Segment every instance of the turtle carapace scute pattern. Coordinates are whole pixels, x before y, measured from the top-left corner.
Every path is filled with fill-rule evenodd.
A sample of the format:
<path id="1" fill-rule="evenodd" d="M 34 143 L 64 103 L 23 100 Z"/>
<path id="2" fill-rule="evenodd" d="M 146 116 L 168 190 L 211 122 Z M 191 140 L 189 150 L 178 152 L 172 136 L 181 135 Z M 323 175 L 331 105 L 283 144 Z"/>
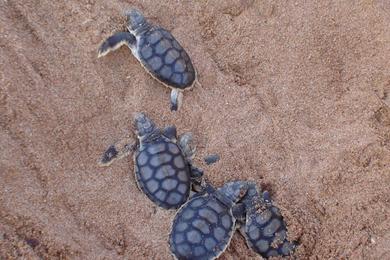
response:
<path id="1" fill-rule="evenodd" d="M 171 251 L 175 259 L 202 259 L 207 260 L 216 258 L 225 251 L 229 244 L 235 230 L 235 219 L 232 212 L 232 208 L 237 200 L 246 193 L 246 187 L 244 182 L 232 182 L 226 184 L 221 188 L 193 198 L 181 207 L 177 213 L 173 222 L 169 240 Z"/>
<path id="2" fill-rule="evenodd" d="M 264 258 L 268 258 L 274 256 L 290 256 L 297 246 L 297 242 L 289 242 L 287 235 L 287 228 L 279 209 L 272 204 L 268 191 L 265 191 L 262 196 L 259 191 L 258 191 L 254 182 L 248 182 L 248 191 L 242 201 L 245 206 L 245 213 L 246 217 L 240 231 L 246 239 L 247 245 L 253 250 Z"/>
<path id="3" fill-rule="evenodd" d="M 190 58 L 183 48 L 172 35 L 171 33 L 160 27 L 154 27 L 143 34 L 139 39 L 137 43 L 139 59 L 148 71 L 156 78 L 170 87 L 181 89 L 191 87 L 195 79 L 195 71 Z"/>
<path id="4" fill-rule="evenodd" d="M 184 48 L 179 43 L 170 32 L 160 26 L 154 25 L 148 22 L 141 12 L 135 9 L 125 12 L 127 19 L 127 32 L 117 32 L 105 40 L 100 46 L 98 50 L 98 57 L 104 56 L 110 52 L 115 50 L 124 45 L 128 46 L 132 53 L 150 75 L 155 79 L 167 87 L 171 88 L 171 110 L 178 110 L 181 104 L 182 96 L 182 92 L 189 89 L 195 84 L 197 77 L 196 71 L 188 54 Z"/>
<path id="5" fill-rule="evenodd" d="M 197 190 L 196 185 L 200 186 L 202 182 L 203 171 L 192 165 L 192 158 L 195 152 L 195 148 L 191 146 L 192 140 L 192 133 L 185 133 L 178 137 L 174 126 L 169 126 L 163 129 L 156 126 L 154 122 L 143 113 L 136 113 L 134 119 L 135 132 L 138 140 L 136 141 L 132 138 L 126 138 L 110 146 L 104 153 L 100 161 L 100 165 L 105 166 L 109 165 L 114 161 L 133 153 L 135 178 L 138 188 L 145 193 L 150 200 L 159 206 L 166 209 L 177 209 L 188 200 L 191 189 Z"/>
<path id="6" fill-rule="evenodd" d="M 189 166 L 176 143 L 165 140 L 163 137 L 162 140 L 143 144 L 140 150 L 135 153 L 135 171 L 137 183 L 140 189 L 153 201 L 158 205 L 166 209 L 177 208 L 183 204 L 188 198 L 190 191 L 190 170 Z"/>

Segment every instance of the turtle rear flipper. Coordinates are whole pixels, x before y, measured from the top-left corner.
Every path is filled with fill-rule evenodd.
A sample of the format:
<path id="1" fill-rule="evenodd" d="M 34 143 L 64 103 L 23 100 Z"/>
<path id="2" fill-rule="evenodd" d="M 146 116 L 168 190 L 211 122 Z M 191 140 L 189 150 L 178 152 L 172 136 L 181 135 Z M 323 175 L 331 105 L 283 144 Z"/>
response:
<path id="1" fill-rule="evenodd" d="M 135 46 L 136 40 L 135 36 L 132 34 L 128 32 L 118 32 L 108 38 L 103 42 L 99 48 L 98 53 L 98 57 L 100 57 L 104 56 L 109 53 L 109 52 L 114 51 L 119 48 L 123 45 L 126 45 L 131 49 Z"/>
<path id="2" fill-rule="evenodd" d="M 237 203 L 232 209 L 232 211 L 233 215 L 240 224 L 245 224 L 246 212 L 246 205 L 243 203 Z"/>
<path id="3" fill-rule="evenodd" d="M 211 155 L 206 155 L 208 156 L 204 157 L 204 160 L 207 165 L 211 165 L 219 161 L 220 160 L 220 156 L 217 154 L 209 154 Z"/>
<path id="4" fill-rule="evenodd" d="M 170 103 L 171 101 L 171 108 L 170 106 L 171 111 L 176 111 L 180 109 L 182 102 L 183 95 L 181 90 L 176 89 L 172 89 L 171 94 L 171 98 Z"/>

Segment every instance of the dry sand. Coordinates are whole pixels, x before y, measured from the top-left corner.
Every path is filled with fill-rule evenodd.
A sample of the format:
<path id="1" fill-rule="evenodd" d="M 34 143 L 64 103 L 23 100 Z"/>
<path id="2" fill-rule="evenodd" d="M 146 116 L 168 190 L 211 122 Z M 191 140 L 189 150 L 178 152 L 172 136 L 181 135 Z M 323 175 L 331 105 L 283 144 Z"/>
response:
<path id="1" fill-rule="evenodd" d="M 198 143 L 197 163 L 204 167 L 209 178 L 216 186 L 233 179 L 251 179 L 270 190 L 275 202 L 286 217 L 291 238 L 299 239 L 301 245 L 295 255 L 300 259 L 390 259 L 390 2 L 386 0 L 338 1 L 284 1 L 268 0 L 214 1 L 117 1 L 71 0 L 67 1 L 1 0 L 0 5 L 0 239 L 0 258 L 25 258 L 132 259 L 169 259 L 168 232 L 175 212 L 158 209 L 136 188 L 131 157 L 106 168 L 97 167 L 97 160 L 108 145 L 131 132 L 132 112 L 145 111 L 160 125 L 176 124 L 179 132 L 193 131 Z M 97 60 L 97 49 L 101 41 L 114 32 L 124 29 L 123 10 L 131 6 L 141 9 L 150 20 L 169 29 L 189 52 L 199 73 L 202 86 L 185 93 L 183 109 L 177 113 L 169 112 L 169 91 L 151 78 L 125 48 Z M 243 239 L 236 233 L 232 243 L 220 259 L 246 259 L 257 257 L 246 246 Z M 205 166 L 200 159 L 211 153 L 218 153 L 222 159 L 214 166 Z"/>

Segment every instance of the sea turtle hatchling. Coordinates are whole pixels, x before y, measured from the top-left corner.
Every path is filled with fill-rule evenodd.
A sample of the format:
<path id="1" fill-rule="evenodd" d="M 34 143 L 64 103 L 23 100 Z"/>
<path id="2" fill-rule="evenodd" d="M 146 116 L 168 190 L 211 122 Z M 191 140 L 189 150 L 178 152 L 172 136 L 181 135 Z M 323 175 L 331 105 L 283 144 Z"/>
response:
<path id="1" fill-rule="evenodd" d="M 236 219 L 233 214 L 233 209 L 236 204 L 245 194 L 247 190 L 247 183 L 243 181 L 235 181 L 227 183 L 220 188 L 215 189 L 210 185 L 206 184 L 206 193 L 196 195 L 183 205 L 179 210 L 175 216 L 171 230 L 169 241 L 171 251 L 175 259 L 214 259 L 224 252 L 228 246 L 235 230 L 235 225 Z"/>
<path id="2" fill-rule="evenodd" d="M 180 207 L 189 197 L 191 186 L 196 190 L 195 186 L 201 183 L 203 172 L 192 165 L 191 160 L 194 154 L 195 150 L 191 145 L 191 133 L 183 134 L 177 141 L 176 134 L 176 129 L 173 125 L 162 129 L 158 128 L 152 120 L 142 113 L 136 113 L 134 121 L 138 142 L 131 138 L 124 139 L 109 147 L 104 153 L 100 161 L 101 165 L 106 166 L 119 159 L 135 151 L 134 156 L 135 178 L 138 186 L 147 196 L 151 200 L 160 207 L 167 209 L 175 209 Z"/>
<path id="3" fill-rule="evenodd" d="M 127 20 L 127 28 L 128 32 L 120 32 L 116 33 L 104 41 L 101 45 L 98 51 L 98 57 L 104 56 L 111 51 L 115 50 L 123 45 L 127 45 L 133 54 L 151 76 L 156 79 L 164 85 L 171 88 L 171 110 L 178 110 L 181 104 L 182 95 L 182 91 L 190 89 L 196 81 L 196 72 L 189 56 L 184 49 L 173 36 L 172 34 L 163 28 L 150 24 L 145 18 L 140 11 L 133 9 L 125 13 Z"/>
<path id="4" fill-rule="evenodd" d="M 241 225 L 240 229 L 240 233 L 245 237 L 248 247 L 265 258 L 268 258 L 272 256 L 289 256 L 295 249 L 298 243 L 288 241 L 286 225 L 278 208 L 273 205 L 268 192 L 266 190 L 261 197 L 261 195 L 254 182 L 247 182 L 248 189 L 247 193 L 235 208 L 235 217 L 243 213 L 242 217 L 238 217 L 238 221 Z M 240 210 L 241 207 L 244 210 Z"/>

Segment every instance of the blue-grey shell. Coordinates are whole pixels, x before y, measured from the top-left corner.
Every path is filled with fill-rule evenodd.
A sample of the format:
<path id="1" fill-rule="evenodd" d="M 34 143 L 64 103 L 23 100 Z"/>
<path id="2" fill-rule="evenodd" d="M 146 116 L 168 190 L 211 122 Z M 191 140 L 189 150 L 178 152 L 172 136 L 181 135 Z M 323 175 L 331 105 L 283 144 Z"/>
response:
<path id="1" fill-rule="evenodd" d="M 141 149 L 135 154 L 135 174 L 138 185 L 143 192 L 156 204 L 166 209 L 171 209 L 178 208 L 187 201 L 190 191 L 190 170 L 187 162 L 177 144 L 163 139 L 156 142 L 143 144 Z"/>
<path id="2" fill-rule="evenodd" d="M 231 239 L 234 230 L 235 220 L 232 215 L 231 210 L 219 201 L 214 196 L 204 195 L 192 199 L 182 206 L 176 215 L 173 223 L 169 241 L 172 254 L 178 259 L 213 259 L 222 253 L 227 247 Z"/>
<path id="3" fill-rule="evenodd" d="M 262 256 L 262 257 L 267 258 L 273 256 L 286 256 L 291 254 L 295 248 L 296 244 L 287 240 L 287 229 L 283 218 L 278 209 L 274 205 L 270 205 L 262 211 L 255 214 L 250 214 L 247 218 L 245 226 L 245 236 L 249 247 Z"/>
<path id="4" fill-rule="evenodd" d="M 194 67 L 188 54 L 172 35 L 171 33 L 160 27 L 151 27 L 150 29 L 140 35 L 139 36 L 137 44 L 138 55 L 141 62 L 148 71 L 156 78 L 167 85 L 175 88 L 184 89 L 192 86 L 196 76 Z"/>

